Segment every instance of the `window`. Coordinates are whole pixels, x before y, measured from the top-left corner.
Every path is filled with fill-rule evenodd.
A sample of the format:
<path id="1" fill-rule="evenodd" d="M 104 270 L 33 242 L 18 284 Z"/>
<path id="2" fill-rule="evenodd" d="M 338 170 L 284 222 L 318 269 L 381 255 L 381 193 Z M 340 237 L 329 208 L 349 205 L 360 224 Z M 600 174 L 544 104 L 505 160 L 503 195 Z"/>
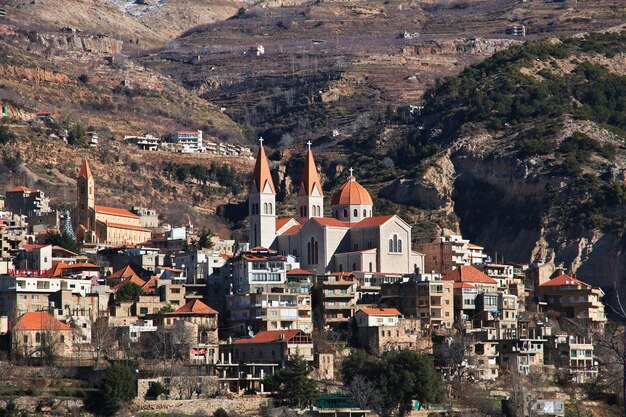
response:
<path id="1" fill-rule="evenodd" d="M 140 307 L 140 314 L 144 315 L 147 314 L 148 314 L 148 308 L 146 307 Z"/>
<path id="2" fill-rule="evenodd" d="M 357 218 L 358 216 L 358 211 L 359 210 L 355 209 L 353 211 L 353 217 Z"/>
<path id="3" fill-rule="evenodd" d="M 348 211 L 349 210 L 345 209 L 343 211 L 343 217 L 346 218 L 348 217 Z"/>
<path id="4" fill-rule="evenodd" d="M 61 343 L 65 343 L 65 336 L 63 335 L 60 336 L 60 341 Z"/>
<path id="5" fill-rule="evenodd" d="M 23 340 L 23 341 L 26 345 L 28 342 L 28 336 L 26 335 L 24 335 Z"/>
<path id="6" fill-rule="evenodd" d="M 180 289 L 178 288 L 175 288 L 171 289 L 172 294 L 180 294 Z"/>
<path id="7" fill-rule="evenodd" d="M 397 234 L 394 234 L 389 240 L 389 252 L 392 253 L 402 253 L 402 240 L 398 238 Z"/>
<path id="8" fill-rule="evenodd" d="M 273 207 L 272 203 L 269 203 L 269 214 L 273 214 Z"/>
<path id="9" fill-rule="evenodd" d="M 367 211 L 365 208 L 363 211 L 363 216 L 364 218 L 367 217 Z"/>
<path id="10" fill-rule="evenodd" d="M 369 272 L 372 272 L 373 270 L 373 265 L 371 261 L 369 264 Z"/>
<path id="11" fill-rule="evenodd" d="M 339 272 L 343 272 L 343 268 L 342 264 L 339 264 Z"/>
<path id="12" fill-rule="evenodd" d="M 352 266 L 352 271 L 356 271 L 357 270 L 356 263 L 353 263 Z"/>
<path id="13" fill-rule="evenodd" d="M 41 335 L 38 331 L 35 336 L 35 341 L 36 343 L 40 343 L 41 341 Z"/>
<path id="14" fill-rule="evenodd" d="M 335 218 L 337 218 L 338 220 L 339 214 L 338 216 L 338 212 L 339 211 L 335 210 Z"/>

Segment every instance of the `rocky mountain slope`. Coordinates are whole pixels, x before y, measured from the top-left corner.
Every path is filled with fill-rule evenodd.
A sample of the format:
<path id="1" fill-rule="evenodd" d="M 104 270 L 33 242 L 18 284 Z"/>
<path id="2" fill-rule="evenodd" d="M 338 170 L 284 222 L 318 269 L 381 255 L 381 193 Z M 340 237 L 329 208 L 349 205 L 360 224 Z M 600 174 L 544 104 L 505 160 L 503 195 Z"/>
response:
<path id="1" fill-rule="evenodd" d="M 487 250 L 511 261 L 553 261 L 572 268 L 591 282 L 607 286 L 623 278 L 626 265 L 624 250 L 626 179 L 626 32 L 623 27 L 609 33 L 588 35 L 560 40 L 552 39 L 511 48 L 465 70 L 457 77 L 446 78 L 426 93 L 423 112 L 416 122 L 421 132 L 399 145 L 400 163 L 408 168 L 418 162 L 422 171 L 412 179 L 406 177 L 396 181 L 382 191 L 383 195 L 393 200 L 426 208 L 453 211 L 459 217 L 461 230 L 466 236 L 486 246 Z M 414 149 L 442 149 L 429 158 Z"/>

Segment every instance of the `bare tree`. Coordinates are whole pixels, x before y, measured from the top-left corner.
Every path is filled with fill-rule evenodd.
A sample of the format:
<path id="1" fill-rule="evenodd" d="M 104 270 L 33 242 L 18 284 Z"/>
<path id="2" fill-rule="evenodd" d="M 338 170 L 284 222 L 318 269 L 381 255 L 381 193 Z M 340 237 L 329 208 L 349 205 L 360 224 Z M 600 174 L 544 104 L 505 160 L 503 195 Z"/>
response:
<path id="1" fill-rule="evenodd" d="M 114 329 L 108 325 L 108 317 L 98 317 L 92 324 L 92 331 L 91 340 L 92 350 L 95 362 L 94 369 L 99 369 L 100 360 L 101 360 L 103 356 L 106 357 L 111 353 L 115 345 L 115 338 Z"/>
<path id="2" fill-rule="evenodd" d="M 462 386 L 468 375 L 468 361 L 471 350 L 471 346 L 474 342 L 474 336 L 465 329 L 461 321 L 457 321 L 454 326 L 454 334 L 444 337 L 442 341 L 433 345 L 433 351 L 436 361 L 449 369 L 452 388 L 455 393 L 462 393 Z"/>
<path id="3" fill-rule="evenodd" d="M 376 385 L 372 381 L 361 375 L 356 375 L 350 383 L 349 388 L 351 394 L 361 409 L 367 409 L 377 411 L 380 407 L 381 395 Z"/>

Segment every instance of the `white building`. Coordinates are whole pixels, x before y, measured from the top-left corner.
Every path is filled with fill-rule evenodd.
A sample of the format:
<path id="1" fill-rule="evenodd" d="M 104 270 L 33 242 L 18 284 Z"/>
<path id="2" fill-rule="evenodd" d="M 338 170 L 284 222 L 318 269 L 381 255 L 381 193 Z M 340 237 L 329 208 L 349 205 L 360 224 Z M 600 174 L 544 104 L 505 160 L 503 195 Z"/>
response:
<path id="1" fill-rule="evenodd" d="M 154 151 L 158 150 L 160 139 L 150 134 L 146 134 L 145 136 L 124 136 L 124 140 L 129 144 L 135 145 L 141 150 L 150 151 Z"/>
<path id="2" fill-rule="evenodd" d="M 202 152 L 204 151 L 203 142 L 203 132 L 200 130 L 196 131 L 178 131 L 172 133 L 171 138 L 172 143 L 176 144 L 180 146 L 182 152 L 187 152 L 191 153 Z"/>

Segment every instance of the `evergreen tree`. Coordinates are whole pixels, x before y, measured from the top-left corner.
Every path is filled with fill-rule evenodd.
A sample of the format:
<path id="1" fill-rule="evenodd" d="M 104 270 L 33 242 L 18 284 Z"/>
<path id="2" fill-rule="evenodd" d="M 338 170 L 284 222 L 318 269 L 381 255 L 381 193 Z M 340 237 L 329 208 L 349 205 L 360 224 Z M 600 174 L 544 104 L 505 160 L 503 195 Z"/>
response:
<path id="1" fill-rule="evenodd" d="M 107 415 L 113 415 L 123 408 L 137 396 L 136 380 L 132 370 L 128 367 L 119 364 L 115 364 L 106 371 L 100 383 L 99 388 L 101 399 L 102 410 Z"/>
<path id="2" fill-rule="evenodd" d="M 140 286 L 133 282 L 127 282 L 118 289 L 116 293 L 116 301 L 120 302 L 135 301 L 135 302 L 139 300 L 139 296 L 143 294 L 143 290 Z"/>
<path id="3" fill-rule="evenodd" d="M 308 365 L 302 357 L 297 357 L 289 360 L 284 368 L 280 369 L 269 377 L 265 379 L 265 384 L 274 392 L 274 396 L 282 401 L 284 405 L 300 408 L 300 409 L 308 407 L 317 399 L 318 395 L 314 381 L 309 378 L 310 371 Z"/>
<path id="4" fill-rule="evenodd" d="M 71 251 L 75 253 L 80 253 L 80 248 L 74 236 L 66 230 L 61 231 L 63 232 L 57 233 L 59 232 L 48 233 L 46 236 L 45 243 L 55 245 Z"/>

